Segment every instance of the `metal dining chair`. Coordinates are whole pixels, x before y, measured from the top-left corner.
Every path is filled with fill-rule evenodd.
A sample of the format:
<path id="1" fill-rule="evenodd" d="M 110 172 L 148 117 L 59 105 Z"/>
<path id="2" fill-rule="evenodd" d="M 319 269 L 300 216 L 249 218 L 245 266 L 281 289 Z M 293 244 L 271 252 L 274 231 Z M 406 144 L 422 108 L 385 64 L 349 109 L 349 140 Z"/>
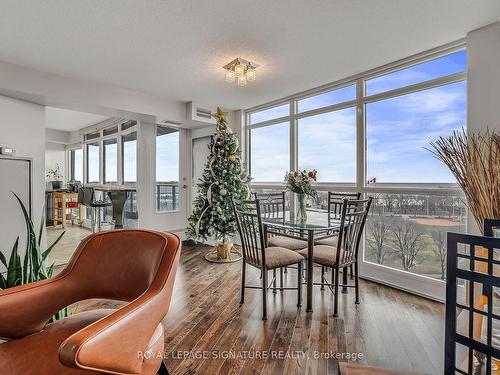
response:
<path id="1" fill-rule="evenodd" d="M 358 259 L 359 247 L 366 221 L 372 201 L 372 196 L 367 199 L 359 200 L 349 200 L 344 197 L 340 220 L 340 226 L 338 240 L 336 246 L 322 245 L 315 245 L 313 252 L 313 262 L 327 268 L 332 269 L 332 282 L 328 283 L 322 274 L 321 282 L 316 285 L 328 286 L 334 294 L 334 316 L 338 316 L 338 299 L 339 285 L 344 288 L 351 287 L 355 287 L 355 303 L 359 305 L 359 270 Z M 347 285 L 346 270 L 352 265 L 354 268 L 354 285 Z M 307 248 L 297 252 L 307 259 L 308 253 Z M 339 284 L 339 273 L 342 269 L 344 276 L 342 285 Z"/>
<path id="2" fill-rule="evenodd" d="M 297 302 L 297 306 L 301 306 L 302 294 L 302 264 L 304 257 L 296 252 L 282 247 L 272 246 L 266 246 L 264 228 L 262 223 L 261 210 L 261 206 L 259 200 L 244 200 L 242 201 L 231 199 L 233 210 L 237 223 L 238 231 L 240 236 L 243 255 L 242 270 L 241 298 L 240 303 L 244 303 L 245 288 L 258 289 L 262 289 L 263 296 L 262 319 L 267 320 L 267 293 L 270 286 L 275 293 L 277 290 L 287 290 L 292 289 L 298 291 Z M 297 265 L 298 273 L 298 282 L 296 288 L 288 288 L 283 286 L 283 278 L 279 288 L 276 287 L 276 281 L 275 272 L 273 272 L 273 277 L 270 284 L 268 284 L 268 271 L 284 267 L 290 265 Z M 246 285 L 246 268 L 247 264 L 261 270 L 261 286 L 250 286 Z"/>
<path id="3" fill-rule="evenodd" d="M 330 224 L 334 221 L 339 221 L 341 218 L 342 208 L 344 199 L 350 199 L 359 200 L 361 197 L 361 193 L 357 192 L 350 193 L 336 192 L 329 191 L 327 200 L 328 216 L 328 223 Z M 321 245 L 336 246 L 338 240 L 338 236 L 333 236 L 331 237 L 316 241 L 315 244 Z M 351 280 L 354 276 L 353 267 L 352 265 L 349 269 Z M 322 267 L 322 277 L 324 277 L 325 271 L 325 267 Z M 343 291 L 345 292 L 348 290 L 344 289 Z"/>

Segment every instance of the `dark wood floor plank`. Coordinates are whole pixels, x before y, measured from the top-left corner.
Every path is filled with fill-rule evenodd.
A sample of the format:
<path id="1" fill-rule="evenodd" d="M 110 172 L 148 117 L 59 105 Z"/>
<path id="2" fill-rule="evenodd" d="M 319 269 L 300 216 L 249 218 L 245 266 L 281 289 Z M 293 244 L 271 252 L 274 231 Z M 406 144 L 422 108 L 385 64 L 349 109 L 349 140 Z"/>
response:
<path id="1" fill-rule="evenodd" d="M 327 289 L 321 292 L 318 286 L 314 288 L 313 313 L 306 313 L 304 307 L 296 309 L 296 291 L 269 292 L 268 305 L 268 321 L 261 321 L 262 298 L 259 290 L 247 290 L 245 304 L 239 305 L 241 263 L 227 264 L 215 264 L 205 261 L 204 254 L 211 249 L 207 246 L 184 245 L 170 309 L 164 322 L 166 359 L 171 374 L 287 374 L 337 374 L 338 360 L 330 356 L 334 353 L 359 353 L 363 354 L 362 363 L 388 368 L 434 373 L 442 373 L 444 329 L 444 305 L 371 282 L 361 280 L 361 305 L 354 305 L 354 290 L 339 295 L 339 318 L 333 318 L 333 294 Z M 76 305 L 76 312 L 97 308 L 117 308 L 124 302 L 101 300 L 87 300 Z M 223 353 L 240 356 L 236 357 L 196 359 L 191 357 L 168 358 L 172 350 L 179 352 L 189 351 L 196 353 L 204 351 L 216 356 Z M 248 284 L 257 285 L 261 279 L 258 271 L 250 268 L 248 272 Z M 296 270 L 291 270 L 285 276 L 285 286 L 296 286 Z M 272 352 L 288 351 L 289 357 L 282 360 L 270 357 Z M 315 279 L 319 278 L 318 270 L 315 270 Z M 314 358 L 323 354 L 324 358 Z"/>

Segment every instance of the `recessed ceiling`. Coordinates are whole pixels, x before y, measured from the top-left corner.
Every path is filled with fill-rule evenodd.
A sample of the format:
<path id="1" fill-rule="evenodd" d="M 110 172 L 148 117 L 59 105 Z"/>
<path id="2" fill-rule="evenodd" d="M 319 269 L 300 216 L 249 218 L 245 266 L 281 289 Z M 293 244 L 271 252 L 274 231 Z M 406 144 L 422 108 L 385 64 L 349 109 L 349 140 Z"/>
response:
<path id="1" fill-rule="evenodd" d="M 106 116 L 69 110 L 53 107 L 46 107 L 45 117 L 46 121 L 46 128 L 68 131 L 78 130 L 105 120 L 110 117 Z"/>
<path id="2" fill-rule="evenodd" d="M 464 37 L 468 31 L 496 21 L 500 15 L 500 1 L 496 0 L 309 0 L 228 0 L 210 1 L 188 0 L 105 0 L 68 1 L 64 0 L 4 0 L 0 14 L 0 60 L 67 76 L 104 82 L 181 101 L 195 101 L 210 105 L 221 105 L 228 109 L 246 108 L 336 80 Z M 245 87 L 225 83 L 222 66 L 236 57 L 241 57 L 259 64 L 257 81 Z"/>

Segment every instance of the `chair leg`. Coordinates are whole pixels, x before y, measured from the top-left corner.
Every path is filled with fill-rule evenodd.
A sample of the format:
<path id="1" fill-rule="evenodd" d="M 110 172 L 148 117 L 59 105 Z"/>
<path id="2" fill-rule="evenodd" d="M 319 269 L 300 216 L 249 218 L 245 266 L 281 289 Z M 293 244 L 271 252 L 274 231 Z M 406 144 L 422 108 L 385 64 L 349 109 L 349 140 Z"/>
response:
<path id="1" fill-rule="evenodd" d="M 277 293 L 276 286 L 276 270 L 274 267 L 273 272 L 273 293 L 275 294 Z"/>
<path id="2" fill-rule="evenodd" d="M 325 267 L 323 266 L 321 266 L 321 285 L 320 290 L 324 290 L 324 284 L 323 286 L 324 281 L 325 271 Z"/>
<path id="3" fill-rule="evenodd" d="M 157 373 L 159 375 L 169 375 L 168 369 L 167 368 L 163 361 L 162 360 L 161 365 Z"/>
<path id="4" fill-rule="evenodd" d="M 101 209 L 99 206 L 97 209 L 97 231 L 100 232 L 101 230 Z"/>
<path id="5" fill-rule="evenodd" d="M 359 283 L 359 269 L 357 261 L 356 262 L 354 265 L 355 279 L 355 304 L 359 304 L 360 302 Z"/>
<path id="6" fill-rule="evenodd" d="M 301 307 L 302 295 L 302 267 L 303 263 L 302 261 L 298 263 L 298 298 L 297 307 Z"/>
<path id="7" fill-rule="evenodd" d="M 342 269 L 343 279 L 342 281 L 344 285 L 347 285 L 348 279 L 348 267 L 345 267 Z M 342 289 L 342 293 L 346 294 L 347 292 L 348 294 L 348 290 L 346 286 L 343 286 Z"/>
<path id="8" fill-rule="evenodd" d="M 242 304 L 244 303 L 245 285 L 245 280 L 246 262 L 244 261 L 242 261 L 242 274 L 241 291 L 241 295 L 240 304 Z"/>
<path id="9" fill-rule="evenodd" d="M 336 317 L 338 316 L 338 310 L 339 284 L 339 270 L 341 269 L 337 269 L 333 271 L 332 270 L 332 274 L 335 274 L 334 291 L 334 312 L 333 316 Z"/>
<path id="10" fill-rule="evenodd" d="M 93 234 L 95 231 L 95 210 L 94 208 L 90 208 L 91 218 L 91 230 Z"/>
<path id="11" fill-rule="evenodd" d="M 354 273 L 353 268 L 354 270 L 354 266 L 352 263 L 350 266 L 350 278 L 351 280 L 354 279 Z"/>
<path id="12" fill-rule="evenodd" d="M 284 278 L 283 269 L 281 266 L 280 271 L 280 285 L 281 291 L 283 291 L 284 283 Z"/>
<path id="13" fill-rule="evenodd" d="M 287 272 L 287 268 L 285 265 L 284 270 L 285 275 Z"/>
<path id="14" fill-rule="evenodd" d="M 263 305 L 262 307 L 263 311 L 262 320 L 267 320 L 267 294 L 268 288 L 267 284 L 268 280 L 268 273 L 267 269 L 263 269 L 262 274 L 262 281 L 263 301 Z"/>

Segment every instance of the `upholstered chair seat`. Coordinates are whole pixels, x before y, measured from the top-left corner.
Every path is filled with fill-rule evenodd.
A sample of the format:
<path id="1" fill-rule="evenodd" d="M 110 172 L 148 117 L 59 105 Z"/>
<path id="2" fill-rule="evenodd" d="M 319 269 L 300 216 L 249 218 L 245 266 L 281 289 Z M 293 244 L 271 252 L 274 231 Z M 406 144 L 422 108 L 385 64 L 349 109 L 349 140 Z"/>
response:
<path id="1" fill-rule="evenodd" d="M 316 241 L 315 240 L 315 245 L 325 245 L 329 246 L 336 247 L 338 242 L 338 236 L 332 236 L 334 237 L 330 237 Z"/>
<path id="2" fill-rule="evenodd" d="M 307 240 L 302 240 L 288 237 L 284 236 L 272 236 L 274 237 L 269 237 L 268 242 L 268 246 L 271 247 L 278 247 L 287 249 L 292 250 L 300 250 L 307 246 Z"/>
<path id="3" fill-rule="evenodd" d="M 266 269 L 272 269 L 292 265 L 304 260 L 304 257 L 296 252 L 290 250 L 285 248 L 277 247 L 268 247 L 265 249 L 266 255 Z M 261 259 L 259 256 L 259 265 L 261 265 Z"/>
<path id="4" fill-rule="evenodd" d="M 330 267 L 334 267 L 337 263 L 337 251 L 336 247 L 325 245 L 315 245 L 313 251 L 313 259 L 314 263 L 325 266 Z M 306 248 L 296 252 L 301 255 L 307 259 L 308 257 L 308 249 Z M 343 256 L 343 252 L 341 256 Z"/>

